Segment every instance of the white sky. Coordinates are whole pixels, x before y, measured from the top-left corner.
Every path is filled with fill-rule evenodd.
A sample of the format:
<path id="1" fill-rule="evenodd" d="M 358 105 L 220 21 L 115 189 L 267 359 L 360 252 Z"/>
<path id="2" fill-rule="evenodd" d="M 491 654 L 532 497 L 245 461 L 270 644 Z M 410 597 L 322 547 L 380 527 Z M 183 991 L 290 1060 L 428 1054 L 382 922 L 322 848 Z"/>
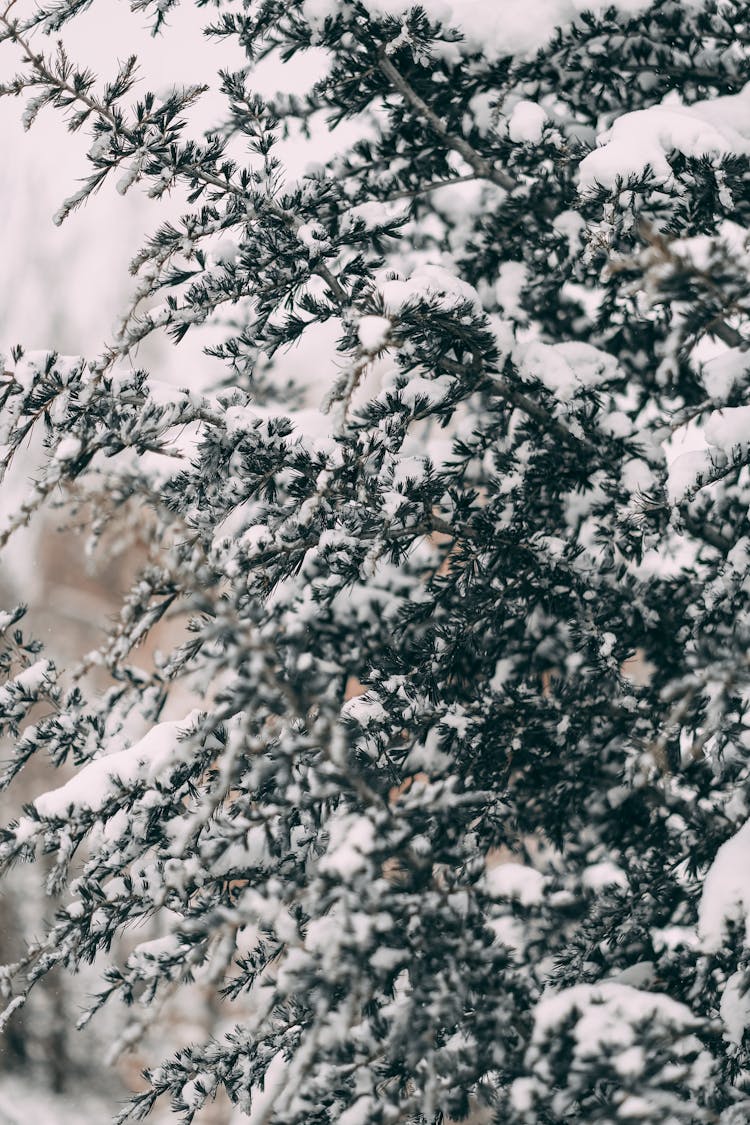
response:
<path id="1" fill-rule="evenodd" d="M 145 238 L 168 216 L 179 215 L 184 208 L 181 199 L 150 200 L 137 184 L 123 197 L 116 193 L 113 181 L 57 228 L 51 218 L 86 171 L 87 134 L 68 134 L 61 113 L 46 107 L 27 134 L 20 124 L 25 101 L 3 97 L 0 101 L 0 142 L 5 158 L 0 165 L 0 355 L 19 343 L 27 350 L 51 350 L 96 358 L 109 339 L 134 283 L 127 266 Z M 128 99 L 128 105 L 150 88 L 156 92 L 173 84 L 206 83 L 215 88 L 218 67 L 239 69 L 246 60 L 230 42 L 203 38 L 200 29 L 212 14 L 185 0 L 171 19 L 169 31 L 154 40 L 142 15 L 132 15 L 128 0 L 95 0 L 91 10 L 72 22 L 63 35 L 69 55 L 81 66 L 88 66 L 105 82 L 116 73 L 118 60 L 134 53 L 141 59 L 143 80 Z M 219 363 L 201 354 L 206 338 L 198 329 L 177 346 L 156 334 L 143 343 L 131 362 L 179 385 L 203 386 L 223 370 Z M 320 52 L 285 67 L 270 59 L 252 81 L 257 91 L 267 94 L 281 88 L 300 93 L 313 82 L 325 61 Z M 37 558 L 35 525 L 19 532 L 3 555 L 0 572 L 12 582 L 16 577 L 25 598 L 33 600 Z M 25 492 L 38 455 L 33 443 L 18 460 L 0 492 L 0 524 Z M 310 159 L 321 160 L 338 145 L 321 130 L 312 146 L 295 142 L 285 144 L 283 155 L 291 176 L 297 176 Z M 221 119 L 222 101 L 208 94 L 194 110 L 193 136 Z M 7 82 L 19 67 L 20 56 L 9 43 L 0 45 L 0 81 Z M 47 52 L 55 49 L 55 40 L 39 36 L 35 45 Z M 18 0 L 19 11 L 30 0 Z"/>
<path id="2" fill-rule="evenodd" d="M 24 104 L 20 99 L 0 98 L 0 139 L 7 159 L 0 164 L 0 244 L 3 248 L 0 275 L 0 351 L 20 342 L 28 349 L 55 348 L 64 353 L 96 355 L 108 339 L 132 284 L 126 267 L 143 240 L 166 215 L 181 213 L 181 200 L 151 201 L 137 184 L 123 199 L 115 192 L 114 181 L 57 229 L 51 221 L 62 200 L 76 190 L 78 179 L 86 173 L 87 135 L 67 133 L 60 112 L 45 107 L 27 134 L 19 123 Z M 232 41 L 203 38 L 200 28 L 211 19 L 211 10 L 199 11 L 187 0 L 170 17 L 170 29 L 154 40 L 143 15 L 131 13 L 128 0 L 97 0 L 90 11 L 73 21 L 62 33 L 68 52 L 79 65 L 89 66 L 104 81 L 116 72 L 118 61 L 135 52 L 141 61 L 143 80 L 130 97 L 131 102 L 148 88 L 156 90 L 175 84 L 204 82 L 215 88 L 218 67 L 239 69 L 246 60 Z M 252 81 L 261 94 L 281 88 L 302 92 L 314 80 L 324 62 L 319 51 L 284 66 L 277 60 L 267 60 Z M 185 382 L 185 363 L 209 363 L 200 356 L 200 340 L 188 338 L 177 350 L 167 341 L 145 343 L 136 361 Z M 193 135 L 219 121 L 223 101 L 208 93 L 193 113 Z M 313 157 L 307 144 L 285 144 L 284 158 L 293 176 Z M 15 71 L 19 57 L 9 43 L 0 47 L 0 80 L 6 81 Z M 38 36 L 36 42 L 44 51 L 54 50 L 55 38 Z M 322 159 L 319 136 L 315 146 L 315 159 Z"/>

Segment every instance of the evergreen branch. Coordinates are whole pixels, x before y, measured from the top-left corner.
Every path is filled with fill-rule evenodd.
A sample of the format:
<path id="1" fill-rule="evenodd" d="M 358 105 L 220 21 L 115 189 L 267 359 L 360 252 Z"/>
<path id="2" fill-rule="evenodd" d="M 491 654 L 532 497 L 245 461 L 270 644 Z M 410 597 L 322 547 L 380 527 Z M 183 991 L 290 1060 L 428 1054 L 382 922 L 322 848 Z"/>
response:
<path id="1" fill-rule="evenodd" d="M 160 199 L 177 184 L 188 191 L 186 214 L 161 226 L 133 262 L 137 290 L 120 335 L 95 367 L 14 353 L 0 382 L 0 462 L 44 424 L 44 463 L 26 496 L 12 495 L 0 543 L 47 500 L 65 506 L 102 560 L 136 561 L 97 652 L 53 664 L 16 627 L 24 611 L 0 612 L 0 734 L 14 743 L 4 785 L 40 753 L 76 768 L 0 831 L 0 869 L 39 852 L 48 892 L 72 894 L 0 976 L 8 1016 L 50 971 L 110 958 L 92 1014 L 112 997 L 143 1010 L 116 1047 L 138 1040 L 168 992 L 181 1012 L 184 981 L 200 977 L 215 1014 L 165 1061 L 155 1034 L 144 1043 L 148 1086 L 120 1116 L 145 1117 L 163 1095 L 187 1125 L 215 1095 L 285 1125 L 463 1120 L 477 1107 L 506 1124 L 641 1116 L 645 1125 L 710 1125 L 747 1118 L 746 997 L 748 723 L 748 470 L 743 413 L 719 413 L 746 398 L 748 249 L 736 231 L 750 226 L 745 145 L 716 159 L 744 102 L 722 100 L 748 71 L 746 2 L 621 4 L 552 25 L 542 4 L 529 22 L 516 0 L 482 24 L 482 6 L 453 4 L 454 29 L 428 3 L 394 14 L 344 0 L 223 4 L 213 31 L 245 51 L 246 68 L 218 75 L 230 122 L 200 143 L 186 137 L 196 86 L 124 107 L 137 62 L 129 58 L 106 87 L 65 53 L 34 54 L 34 33 L 66 27 L 92 0 L 44 0 L 31 22 L 17 23 L 15 0 L 0 0 L 0 42 L 16 41 L 23 69 L 0 93 L 29 95 L 23 122 L 48 105 L 91 132 L 90 176 L 57 216 L 88 200 L 115 167 Z M 179 337 L 231 303 L 230 333 L 208 351 L 234 365 L 216 395 L 202 397 L 199 368 L 178 392 L 113 362 L 157 326 Z M 285 188 L 277 139 L 314 107 L 311 132 L 361 115 L 373 129 Z M 255 97 L 251 68 L 275 50 L 286 60 L 313 45 L 328 62 L 309 99 Z M 701 454 L 667 470 L 665 435 L 710 415 L 714 469 Z M 574 162 L 601 120 L 612 126 L 598 156 L 601 189 L 578 193 Z M 431 193 L 467 180 L 483 183 L 468 209 Z M 125 951 L 120 935 L 155 922 L 162 939 Z M 69 645 L 68 580 L 48 600 Z M 179 0 L 131 0 L 160 27 Z M 709 333 L 734 351 L 704 371 L 701 348 Z M 725 81 L 696 109 L 697 88 L 727 58 Z M 342 414 L 329 423 L 316 408 L 330 381 Z M 493 129 L 496 107 L 512 108 L 506 144 Z M 229 137 L 247 142 L 248 165 L 227 158 Z M 175 725 L 164 707 L 197 706 Z M 237 1027 L 226 1030 L 227 1001 L 237 1002 Z M 159 308 L 138 316 L 148 298 L 167 293 Z M 134 655 L 146 638 L 168 651 Z M 596 243 L 614 252 L 603 274 Z M 29 1057 L 53 1057 L 30 1039 Z"/>
<path id="2" fill-rule="evenodd" d="M 478 177 L 488 180 L 507 191 L 511 191 L 517 186 L 513 178 L 487 160 L 463 137 L 450 131 L 442 120 L 417 92 L 392 62 L 385 49 L 381 47 L 378 55 L 380 68 L 393 86 L 416 112 L 444 142 L 451 149 L 460 154 L 473 169 Z"/>
<path id="3" fill-rule="evenodd" d="M 744 351 L 750 349 L 750 338 L 745 336 L 726 321 L 721 316 L 717 316 L 707 324 L 706 329 L 709 334 L 716 337 L 731 348 L 737 348 Z"/>
<path id="4" fill-rule="evenodd" d="M 562 441 L 564 445 L 576 451 L 598 459 L 601 455 L 601 450 L 583 434 L 576 434 L 553 416 L 541 403 L 537 402 L 524 392 L 511 385 L 508 379 L 493 371 L 487 388 L 498 392 L 503 399 L 535 421 L 539 422 L 545 430 Z M 438 367 L 457 375 L 466 375 L 468 365 L 462 365 L 445 356 L 440 356 Z M 475 355 L 472 359 L 471 365 L 476 371 L 482 367 L 482 358 Z"/>
<path id="5" fill-rule="evenodd" d="M 690 512 L 682 511 L 680 515 L 681 520 L 685 527 L 695 538 L 703 541 L 720 552 L 723 556 L 727 555 L 734 545 L 734 540 L 724 535 L 709 523 L 699 519 Z"/>

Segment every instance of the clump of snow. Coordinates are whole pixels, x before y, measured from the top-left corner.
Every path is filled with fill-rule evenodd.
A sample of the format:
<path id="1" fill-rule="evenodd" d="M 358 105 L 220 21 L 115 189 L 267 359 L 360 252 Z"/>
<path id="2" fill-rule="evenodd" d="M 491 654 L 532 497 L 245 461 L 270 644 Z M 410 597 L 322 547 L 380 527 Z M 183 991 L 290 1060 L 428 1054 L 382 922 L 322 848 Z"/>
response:
<path id="1" fill-rule="evenodd" d="M 668 157 L 674 151 L 690 157 L 720 156 L 728 154 L 750 155 L 750 83 L 739 94 L 706 99 L 687 106 L 672 101 L 624 114 L 616 120 L 610 129 L 599 137 L 600 147 L 583 159 L 579 171 L 579 186 L 582 192 L 600 185 L 612 188 L 618 179 L 642 175 L 648 165 L 657 180 L 664 182 L 670 179 L 672 172 Z"/>
<path id="2" fill-rule="evenodd" d="M 0 689 L 0 709 L 8 707 L 17 699 L 19 695 L 34 697 L 42 687 L 45 681 L 54 679 L 54 665 L 48 659 L 40 659 L 7 682 Z"/>
<path id="3" fill-rule="evenodd" d="M 351 698 L 345 703 L 341 711 L 342 716 L 354 721 L 364 728 L 374 723 L 381 723 L 387 721 L 387 714 L 383 706 L 377 698 L 370 694 L 365 694 Z"/>
<path id="4" fill-rule="evenodd" d="M 453 388 L 455 382 L 452 376 L 442 375 L 431 379 L 427 379 L 420 376 L 413 376 L 400 390 L 400 394 L 404 403 L 411 407 L 415 406 L 418 399 L 425 399 L 432 404 L 440 403 L 449 393 Z M 383 391 L 378 397 L 382 400 L 387 392 Z"/>
<path id="5" fill-rule="evenodd" d="M 263 524 L 254 524 L 244 530 L 240 537 L 240 541 L 245 552 L 248 557 L 252 557 L 261 554 L 268 549 L 273 541 L 273 537 L 267 525 Z"/>
<path id="6" fill-rule="evenodd" d="M 521 100 L 513 107 L 508 122 L 508 133 L 510 140 L 519 143 L 528 143 L 537 144 L 541 139 L 544 126 L 547 120 L 547 115 L 544 109 L 537 103 L 526 100 Z"/>
<path id="7" fill-rule="evenodd" d="M 536 1084 L 533 1079 L 526 1077 L 522 1077 L 514 1080 L 510 1088 L 510 1097 L 513 1108 L 520 1113 L 530 1113 L 533 1108 Z"/>
<path id="8" fill-rule="evenodd" d="M 128 957 L 128 965 L 133 966 L 150 962 L 156 962 L 160 958 L 174 958 L 179 954 L 182 944 L 181 940 L 177 934 L 171 933 L 157 938 L 144 941 L 137 944 Z"/>
<path id="9" fill-rule="evenodd" d="M 746 972 L 737 971 L 728 978 L 722 993 L 719 1010 L 722 1019 L 726 1027 L 726 1037 L 728 1041 L 737 1045 L 741 1045 L 745 1031 L 750 1025 L 750 989 Z"/>
<path id="10" fill-rule="evenodd" d="M 600 424 L 600 428 L 605 432 L 619 438 L 630 437 L 634 428 L 631 420 L 627 415 L 620 411 L 612 411 L 601 419 Z"/>
<path id="11" fill-rule="evenodd" d="M 311 250 L 319 250 L 328 244 L 328 239 L 325 231 L 321 224 L 316 222 L 311 222 L 300 225 L 297 231 L 297 236 L 300 242 Z"/>
<path id="12" fill-rule="evenodd" d="M 446 770 L 450 765 L 452 760 L 449 754 L 441 749 L 441 738 L 439 726 L 434 726 L 429 729 L 424 736 L 423 740 L 416 741 L 405 761 L 405 768 L 410 772 L 415 773 L 422 770 L 429 775 L 437 774 Z"/>
<path id="13" fill-rule="evenodd" d="M 0 611 L 0 632 L 6 630 L 14 621 L 15 615 L 6 611 Z"/>
<path id="14" fill-rule="evenodd" d="M 717 468 L 724 466 L 735 453 L 745 454 L 750 448 L 750 405 L 725 408 L 713 411 L 706 419 L 699 431 L 686 436 L 699 443 L 699 447 L 674 456 L 670 460 L 667 484 L 667 493 L 671 503 L 676 504 L 692 491 Z M 673 443 L 672 451 L 680 447 Z"/>
<path id="15" fill-rule="evenodd" d="M 472 97 L 469 103 L 470 123 L 478 130 L 481 135 L 486 135 L 494 128 L 497 120 L 497 97 L 494 92 L 482 91 Z"/>
<path id="16" fill-rule="evenodd" d="M 30 351 L 24 353 L 15 364 L 12 369 L 13 380 L 26 392 L 30 390 L 38 377 L 45 368 L 49 356 L 49 352 L 39 351 Z"/>
<path id="17" fill-rule="evenodd" d="M 212 856 L 210 860 L 211 870 L 217 874 L 228 875 L 237 870 L 260 869 L 268 865 L 270 858 L 267 835 L 265 827 L 256 827 L 248 829 L 243 840 L 228 844 L 220 854 Z"/>
<path id="18" fill-rule="evenodd" d="M 489 894 L 496 899 L 506 898 L 518 901 L 526 907 L 541 903 L 543 897 L 544 877 L 539 871 L 528 866 L 512 862 L 502 863 L 486 871 L 485 878 Z"/>
<path id="19" fill-rule="evenodd" d="M 397 313 L 408 303 L 424 300 L 436 299 L 447 308 L 454 307 L 463 302 L 467 302 L 475 306 L 477 311 L 481 311 L 481 303 L 476 289 L 441 266 L 432 264 L 423 264 L 414 271 L 408 279 L 385 279 L 378 286 L 387 311 Z"/>
<path id="20" fill-rule="evenodd" d="M 576 1040 L 587 1045 L 604 1045 L 613 1039 L 617 1041 L 628 1026 L 649 1016 L 661 1016 L 671 1023 L 691 1026 L 697 1022 L 687 1006 L 664 994 L 645 992 L 620 983 L 602 982 L 597 984 L 581 984 L 541 998 L 535 1009 L 535 1025 L 532 1042 L 538 1042 L 549 1032 L 567 1021 L 573 1011 L 578 1010 L 581 1014 L 576 1030 Z"/>
<path id="21" fill-rule="evenodd" d="M 578 212 L 571 210 L 559 212 L 552 222 L 553 228 L 563 237 L 567 240 L 570 255 L 575 256 L 582 244 L 586 224 L 583 218 Z M 591 295 L 590 289 L 587 294 Z"/>
<path id="22" fill-rule="evenodd" d="M 331 819 L 329 830 L 329 848 L 320 863 L 321 870 L 346 878 L 360 871 L 367 865 L 369 853 L 373 850 L 375 842 L 375 827 L 368 817 L 353 813 L 348 813 Z"/>
<path id="23" fill-rule="evenodd" d="M 703 382 L 708 395 L 713 399 L 723 399 L 727 397 L 737 383 L 745 378 L 750 367 L 750 356 L 747 351 L 737 348 L 733 348 L 713 357 L 705 363 L 702 369 Z"/>
<path id="24" fill-rule="evenodd" d="M 698 480 L 704 477 L 710 472 L 712 465 L 709 449 L 704 448 L 687 452 L 677 456 L 670 462 L 666 486 L 667 496 L 671 504 L 675 505 L 682 501 L 695 486 Z"/>
<path id="25" fill-rule="evenodd" d="M 691 949 L 697 949 L 700 944 L 699 936 L 692 927 L 674 925 L 664 928 L 655 928 L 651 930 L 651 938 L 654 949 L 658 952 L 665 950 L 673 951 L 680 948 Z"/>
<path id="26" fill-rule="evenodd" d="M 606 981 L 596 984 L 580 984 L 553 994 L 544 995 L 536 1005 L 529 1059 L 539 1074 L 547 1075 L 549 1066 L 544 1044 L 575 1017 L 572 1033 L 574 1055 L 583 1062 L 609 1052 L 613 1053 L 615 1067 L 622 1076 L 640 1073 L 646 1064 L 637 1026 L 658 1024 L 673 1029 L 676 1049 L 679 1045 L 678 1035 L 696 1029 L 697 1021 L 688 1007 L 664 994 L 645 991 L 622 983 Z M 691 1036 L 683 1041 L 686 1046 L 698 1042 Z"/>
<path id="27" fill-rule="evenodd" d="M 720 450 L 728 456 L 734 448 L 747 448 L 750 443 L 750 406 L 738 406 L 715 411 L 707 419 L 704 426 L 704 434 L 708 444 Z M 747 111 L 750 115 L 750 103 Z"/>
<path id="28" fill-rule="evenodd" d="M 227 237 L 220 240 L 213 250 L 212 258 L 214 263 L 218 265 L 232 265 L 236 263 L 239 253 L 239 247 L 232 239 Z"/>
<path id="29" fill-rule="evenodd" d="M 69 808 L 85 809 L 96 812 L 101 810 L 109 799 L 117 793 L 117 780 L 126 785 L 131 785 L 140 779 L 151 781 L 162 775 L 191 752 L 190 743 L 184 740 L 184 731 L 201 712 L 194 711 L 181 720 L 164 722 L 156 725 L 141 739 L 131 747 L 94 760 L 86 765 L 64 785 L 41 795 L 33 802 L 37 811 L 44 818 L 63 817 Z"/>
<path id="30" fill-rule="evenodd" d="M 574 341 L 550 345 L 536 340 L 518 345 L 514 356 L 524 376 L 538 379 L 563 402 L 567 402 L 586 389 L 596 387 L 617 377 L 617 362 L 616 358 L 590 344 Z"/>
<path id="31" fill-rule="evenodd" d="M 38 830 L 38 825 L 31 817 L 25 816 L 21 816 L 13 830 L 15 842 L 20 845 L 24 844 L 34 838 Z"/>
<path id="32" fill-rule="evenodd" d="M 408 455 L 397 458 L 394 462 L 392 468 L 392 483 L 394 488 L 401 488 L 410 481 L 417 482 L 422 482 L 425 477 L 427 464 L 425 456 L 415 455 Z"/>
<path id="33" fill-rule="evenodd" d="M 750 946 L 750 820 L 739 831 L 719 848 L 704 880 L 698 915 L 698 928 L 704 950 L 708 952 L 719 952 L 726 936 L 729 922 L 739 922 L 745 928 L 745 943 Z"/>
<path id="34" fill-rule="evenodd" d="M 63 438 L 58 444 L 55 450 L 55 456 L 57 460 L 64 461 L 69 461 L 74 460 L 79 456 L 82 446 L 80 439 L 70 435 Z"/>
<path id="35" fill-rule="evenodd" d="M 521 302 L 521 293 L 528 280 L 528 274 L 526 264 L 519 261 L 505 261 L 500 266 L 494 288 L 494 294 L 499 306 L 506 316 L 521 319 L 526 318 Z"/>
<path id="36" fill-rule="evenodd" d="M 587 867 L 584 872 L 582 879 L 584 886 L 596 891 L 602 890 L 608 887 L 617 886 L 627 890 L 629 886 L 629 881 L 624 871 L 612 862 L 604 861 Z"/>
<path id="37" fill-rule="evenodd" d="M 632 458 L 622 465 L 621 477 L 624 488 L 631 493 L 647 493 L 656 487 L 657 481 L 652 467 L 644 460 L 640 458 Z"/>
<path id="38" fill-rule="evenodd" d="M 376 353 L 383 348 L 387 340 L 391 327 L 391 321 L 386 317 L 371 315 L 361 316 L 357 326 L 359 342 L 364 351 L 370 353 Z"/>
<path id="39" fill-rule="evenodd" d="M 288 420 L 293 428 L 288 440 L 302 442 L 312 452 L 330 453 L 335 444 L 331 435 L 331 427 L 330 418 L 321 411 L 314 408 L 295 410 L 289 410 L 282 407 L 274 408 L 253 403 L 245 405 L 235 405 L 227 407 L 225 413 L 226 432 L 229 436 L 234 437 L 257 430 L 261 424 L 280 418 Z"/>

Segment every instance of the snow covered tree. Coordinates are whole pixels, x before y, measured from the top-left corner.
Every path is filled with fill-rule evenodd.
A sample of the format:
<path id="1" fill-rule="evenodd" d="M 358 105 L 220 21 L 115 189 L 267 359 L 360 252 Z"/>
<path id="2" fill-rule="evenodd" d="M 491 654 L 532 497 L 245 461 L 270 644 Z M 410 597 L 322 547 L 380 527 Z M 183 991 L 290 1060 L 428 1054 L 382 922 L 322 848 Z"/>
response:
<path id="1" fill-rule="evenodd" d="M 88 178 L 58 212 L 58 222 L 107 183 L 187 196 L 183 218 L 162 225 L 132 262 L 138 285 L 117 339 L 90 362 L 13 348 L 0 386 L 2 460 L 7 465 L 34 427 L 44 428 L 47 459 L 0 543 L 50 503 L 85 527 L 94 557 L 140 542 L 147 554 L 104 646 L 67 669 L 43 655 L 17 607 L 2 616 L 0 715 L 12 747 L 5 784 L 38 752 L 75 771 L 28 806 L 1 834 L 2 863 L 52 856 L 48 887 L 62 902 L 4 977 L 7 1019 L 48 971 L 106 958 L 103 986 L 89 1014 L 119 997 L 133 1014 L 117 1050 L 134 1044 L 167 998 L 199 978 L 224 999 L 215 1035 L 155 1062 L 121 1120 L 143 1118 L 163 1095 L 186 1124 L 222 1090 L 257 1125 L 438 1123 L 471 1115 L 505 1125 L 621 1122 L 739 1125 L 750 1117 L 750 664 L 750 382 L 748 268 L 750 264 L 750 5 L 742 0 L 622 0 L 585 11 L 579 0 L 423 0 L 202 0 L 214 39 L 244 51 L 245 66 L 220 72 L 224 123 L 201 137 L 189 125 L 200 88 L 134 93 L 135 59 L 103 81 L 47 42 L 93 0 L 41 0 L 30 12 L 12 1 L 0 17 L 1 37 L 21 68 L 2 90 L 26 99 L 25 122 L 49 104 L 90 137 Z M 220 386 L 189 370 L 179 390 L 127 362 L 142 339 L 160 329 L 179 340 L 208 322 L 221 336 L 208 349 L 226 365 Z M 311 50 L 326 65 L 307 96 L 254 94 L 253 68 L 268 55 L 295 63 Z M 279 154 L 347 122 L 337 154 L 291 178 Z M 139 662 L 136 649 L 169 618 L 182 630 L 178 643 Z M 118 935 L 157 916 L 165 936 L 119 955 Z M 175 0 L 131 0 L 164 39 Z"/>

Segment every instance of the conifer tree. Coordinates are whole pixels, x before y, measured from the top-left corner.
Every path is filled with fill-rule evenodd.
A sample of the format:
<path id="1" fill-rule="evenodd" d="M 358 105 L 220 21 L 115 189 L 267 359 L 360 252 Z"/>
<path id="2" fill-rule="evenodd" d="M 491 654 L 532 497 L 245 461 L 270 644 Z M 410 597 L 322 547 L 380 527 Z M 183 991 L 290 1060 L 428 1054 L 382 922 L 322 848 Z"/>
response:
<path id="1" fill-rule="evenodd" d="M 121 1046 L 132 1045 L 166 996 L 198 977 L 224 998 L 224 1031 L 152 1062 L 148 1086 L 117 1119 L 142 1119 L 161 1097 L 186 1124 L 221 1090 L 257 1125 L 417 1125 L 479 1116 L 504 1125 L 622 1122 L 738 1125 L 750 1118 L 750 874 L 749 461 L 750 6 L 743 0 L 619 0 L 615 3 L 425 0 L 202 0 L 210 36 L 242 47 L 247 66 L 220 74 L 225 124 L 200 137 L 190 127 L 200 88 L 136 91 L 136 60 L 100 78 L 53 42 L 92 0 L 41 0 L 32 11 L 12 2 L 0 17 L 0 37 L 20 68 L 2 92 L 24 98 L 26 124 L 49 105 L 90 138 L 87 177 L 55 216 L 58 223 L 109 182 L 158 198 L 182 188 L 189 199 L 181 220 L 163 224 L 132 261 L 137 287 L 118 338 L 90 360 L 12 350 L 0 386 L 2 462 L 6 468 L 34 428 L 43 429 L 47 457 L 1 543 L 49 503 L 85 523 L 93 553 L 145 538 L 150 552 L 104 645 L 74 668 L 58 668 L 25 627 L 23 606 L 2 615 L 0 715 L 12 749 L 5 784 L 38 752 L 74 768 L 1 833 L 2 863 L 53 856 L 48 886 L 61 901 L 19 962 L 5 970 L 6 1020 L 48 971 L 106 957 L 103 985 L 87 1016 L 118 998 L 133 1008 Z M 128 362 L 140 340 L 161 329 L 178 341 L 207 321 L 224 329 L 211 354 L 226 362 L 221 386 L 187 370 L 179 391 Z M 312 48 L 325 51 L 326 71 L 307 96 L 260 99 L 252 69 L 268 53 L 293 61 Z M 293 180 L 276 155 L 284 138 L 358 121 L 361 139 Z M 182 639 L 145 671 L 133 652 L 168 615 L 185 623 Z M 155 914 L 168 919 L 167 937 L 119 957 L 117 936 Z M 175 0 L 131 0 L 165 38 Z M 95 665 L 110 686 L 95 694 L 86 675 Z M 195 709 L 165 720 L 187 694 Z"/>

